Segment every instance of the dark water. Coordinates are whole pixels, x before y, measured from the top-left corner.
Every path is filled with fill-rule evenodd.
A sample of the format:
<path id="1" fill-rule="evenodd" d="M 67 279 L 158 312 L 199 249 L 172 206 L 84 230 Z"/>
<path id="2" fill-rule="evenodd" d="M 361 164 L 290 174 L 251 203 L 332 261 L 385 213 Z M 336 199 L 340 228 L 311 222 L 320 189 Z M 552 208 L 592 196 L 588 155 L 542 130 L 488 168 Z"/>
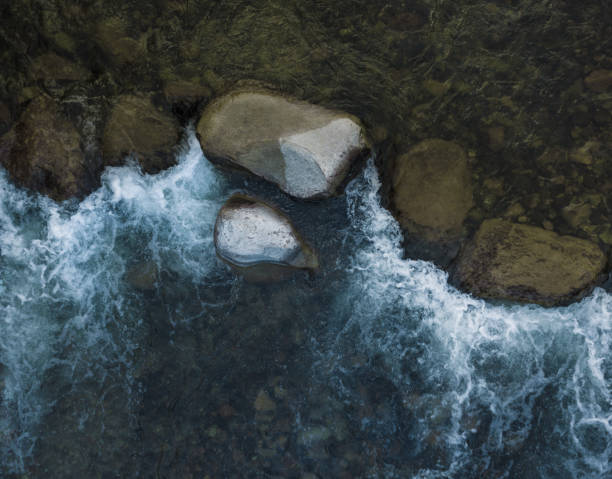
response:
<path id="1" fill-rule="evenodd" d="M 429 263 L 402 259 L 399 227 L 378 200 L 379 179 L 372 162 L 350 183 L 345 196 L 316 203 L 296 203 L 261 182 L 220 172 L 206 162 L 192 133 L 177 166 L 156 176 L 144 176 L 134 167 L 107 169 L 101 188 L 79 204 L 59 205 L 15 188 L 2 173 L 0 184 L 0 353 L 2 392 L 0 415 L 1 474 L 5 477 L 221 477 L 608 478 L 612 473 L 612 297 L 600 288 L 580 303 L 564 308 L 488 304 L 449 288 L 445 274 Z M 262 286 L 245 283 L 216 258 L 212 241 L 213 222 L 220 206 L 234 191 L 250 191 L 277 204 L 294 219 L 297 227 L 320 253 L 321 271 L 311 277 L 299 276 L 283 284 Z"/>

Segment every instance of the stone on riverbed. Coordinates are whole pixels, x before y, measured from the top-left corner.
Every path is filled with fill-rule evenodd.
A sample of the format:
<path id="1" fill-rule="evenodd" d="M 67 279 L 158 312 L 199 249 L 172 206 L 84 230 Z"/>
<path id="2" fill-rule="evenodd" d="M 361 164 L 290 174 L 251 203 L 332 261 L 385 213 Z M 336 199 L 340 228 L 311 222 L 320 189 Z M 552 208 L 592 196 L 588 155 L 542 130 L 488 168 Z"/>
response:
<path id="1" fill-rule="evenodd" d="M 294 197 L 308 199 L 326 197 L 335 194 L 346 177 L 354 160 L 368 151 L 368 142 L 358 119 L 350 115 L 274 94 L 255 91 L 239 91 L 224 96 L 215 101 L 206 109 L 197 126 L 197 132 L 203 151 L 209 159 L 246 169 L 276 184 L 284 191 Z"/>
<path id="2" fill-rule="evenodd" d="M 49 196 L 55 200 L 61 201 L 71 197 L 82 197 L 89 192 L 94 182 L 87 167 L 81 145 L 81 138 L 75 127 L 62 112 L 58 102 L 46 95 L 42 95 L 32 100 L 20 117 L 16 125 L 0 140 L 0 160 L 14 181 L 22 186 Z"/>
<path id="3" fill-rule="evenodd" d="M 478 296 L 484 297 L 536 303 L 546 306 L 562 305 L 578 299 L 589 293 L 592 288 L 599 280 L 606 264 L 606 257 L 597 245 L 589 241 L 569 236 L 562 236 L 542 228 L 518 224 L 499 219 L 491 219 L 483 222 L 475 236 L 459 256 L 454 275 L 454 282 L 459 286 Z"/>
<path id="4" fill-rule="evenodd" d="M 180 128 L 177 121 L 169 114 L 157 109 L 148 96 L 132 95 L 123 95 L 118 98 L 113 108 L 104 132 L 103 153 L 105 164 L 110 165 L 121 164 L 126 155 L 132 154 L 146 173 L 156 173 L 173 165 L 175 161 L 174 148 L 178 143 L 180 135 Z"/>
<path id="5" fill-rule="evenodd" d="M 404 248 L 409 256 L 433 261 L 444 268 L 456 256 L 463 231 L 463 223 L 473 205 L 473 192 L 472 179 L 466 154 L 463 148 L 454 143 L 439 139 L 426 139 L 417 144 L 396 159 L 391 168 L 390 174 L 391 192 L 391 208 L 405 234 Z"/>
<path id="6" fill-rule="evenodd" d="M 219 212 L 216 222 L 214 235 L 215 245 L 218 256 L 235 270 L 244 275 L 248 281 L 272 281 L 286 278 L 297 269 L 313 270 L 318 267 L 318 260 L 312 249 L 303 241 L 286 216 L 270 205 L 244 195 L 234 195 L 224 205 Z"/>
<path id="7" fill-rule="evenodd" d="M 428 139 L 419 143 L 397 159 L 394 166 L 393 179 L 392 202 L 402 228 L 431 240 L 441 240 L 458 235 L 469 210 L 473 206 L 471 175 L 468 167 L 467 156 L 462 148 L 454 143 L 438 139 Z"/>

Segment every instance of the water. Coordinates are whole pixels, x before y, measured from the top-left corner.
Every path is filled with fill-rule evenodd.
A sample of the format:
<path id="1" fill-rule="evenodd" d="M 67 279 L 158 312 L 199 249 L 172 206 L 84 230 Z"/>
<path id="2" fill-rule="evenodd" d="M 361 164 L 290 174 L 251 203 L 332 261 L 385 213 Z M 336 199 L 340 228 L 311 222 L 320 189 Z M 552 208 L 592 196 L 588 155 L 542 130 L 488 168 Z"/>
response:
<path id="1" fill-rule="evenodd" d="M 345 196 L 317 203 L 294 202 L 263 182 L 218 171 L 206 161 L 191 131 L 177 166 L 156 176 L 141 175 L 136 166 L 107 169 L 100 189 L 78 204 L 57 204 L 17 189 L 0 176 L 0 227 L 1 275 L 0 360 L 4 384 L 0 415 L 1 473 L 8 477 L 26 472 L 33 476 L 205 477 L 300 477 L 308 471 L 323 477 L 398 477 L 433 478 L 486 477 L 607 478 L 612 474 L 612 297 L 600 288 L 578 304 L 563 308 L 491 304 L 463 294 L 448 286 L 446 275 L 429 263 L 402 259 L 399 226 L 380 205 L 378 177 L 372 161 L 349 186 Z M 236 191 L 247 191 L 280 205 L 319 252 L 322 270 L 310 278 L 306 273 L 280 285 L 251 285 L 236 277 L 215 256 L 212 237 L 215 216 L 223 201 Z M 255 399 L 266 396 L 274 405 L 263 409 Z"/>

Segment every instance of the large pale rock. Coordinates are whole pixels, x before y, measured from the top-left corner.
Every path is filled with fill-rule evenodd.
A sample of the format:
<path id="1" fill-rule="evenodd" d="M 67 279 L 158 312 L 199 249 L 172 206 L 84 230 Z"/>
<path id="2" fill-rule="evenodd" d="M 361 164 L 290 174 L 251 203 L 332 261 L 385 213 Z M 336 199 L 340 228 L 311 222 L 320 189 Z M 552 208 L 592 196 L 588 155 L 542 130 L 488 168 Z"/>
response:
<path id="1" fill-rule="evenodd" d="M 75 196 L 82 197 L 90 191 L 94 182 L 91 173 L 87 168 L 80 142 L 80 136 L 74 126 L 64 115 L 55 101 L 49 96 L 43 95 L 32 100 L 15 125 L 2 139 L 0 146 L 0 160 L 11 176 L 18 184 L 49 196 L 58 201 Z"/>
<path id="2" fill-rule="evenodd" d="M 197 131 L 204 153 L 208 158 L 241 167 L 278 185 L 282 190 L 295 197 L 302 198 L 315 198 L 333 195 L 345 179 L 354 160 L 368 149 L 368 143 L 359 120 L 350 115 L 269 93 L 250 91 L 239 91 L 220 98 L 207 107 L 198 124 Z"/>
<path id="3" fill-rule="evenodd" d="M 283 279 L 297 269 L 315 270 L 318 266 L 318 260 L 312 249 L 303 241 L 286 216 L 276 209 L 262 202 L 243 195 L 234 195 L 225 204 L 219 212 L 216 222 L 214 236 L 216 250 L 219 257 L 251 281 L 266 281 Z"/>
<path id="4" fill-rule="evenodd" d="M 179 125 L 172 116 L 159 110 L 154 106 L 149 97 L 132 95 L 126 95 L 119 97 L 113 108 L 104 131 L 103 154 L 105 164 L 120 164 L 126 155 L 133 154 L 145 172 L 150 173 L 156 173 L 174 164 L 174 158 L 173 147 L 177 144 L 180 134 Z"/>
<path id="5" fill-rule="evenodd" d="M 429 139 L 421 142 L 399 157 L 395 162 L 392 173 L 392 190 L 391 195 L 392 207 L 402 228 L 429 241 L 444 241 L 456 238 L 460 235 L 463 222 L 473 204 L 473 192 L 471 176 L 465 152 L 461 147 L 451 142 L 438 139 Z"/>
<path id="6" fill-rule="evenodd" d="M 456 284 L 478 296 L 485 297 L 537 303 L 548 306 L 568 303 L 585 295 L 600 278 L 606 263 L 606 257 L 597 245 L 586 240 L 568 236 L 561 236 L 555 233 L 541 228 L 518 224 L 499 219 L 491 219 L 483 222 L 473 239 L 464 249 L 458 259 L 453 279 Z"/>

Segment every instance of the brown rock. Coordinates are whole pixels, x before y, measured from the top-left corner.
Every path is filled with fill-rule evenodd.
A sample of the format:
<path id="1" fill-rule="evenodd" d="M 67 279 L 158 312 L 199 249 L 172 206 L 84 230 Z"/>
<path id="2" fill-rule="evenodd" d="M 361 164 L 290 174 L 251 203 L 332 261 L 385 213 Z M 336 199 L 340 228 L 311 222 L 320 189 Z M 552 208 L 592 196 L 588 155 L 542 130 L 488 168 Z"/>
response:
<path id="1" fill-rule="evenodd" d="M 94 36 L 94 40 L 106 55 L 117 65 L 135 63 L 145 58 L 146 52 L 146 48 L 138 41 L 128 36 L 125 23 L 122 19 L 115 17 L 111 17 L 100 22 L 97 26 Z"/>
<path id="2" fill-rule="evenodd" d="M 3 137 L 3 145 L 0 149 L 0 160 L 12 177 L 18 184 L 49 196 L 58 201 L 74 196 L 81 197 L 90 191 L 93 184 L 85 163 L 78 132 L 72 124 L 62 113 L 57 103 L 50 97 L 44 95 L 34 98 L 22 114 L 14 128 Z"/>
<path id="3" fill-rule="evenodd" d="M 4 103 L 0 103 L 0 134 L 8 130 L 11 124 L 11 113 L 8 107 Z"/>
<path id="4" fill-rule="evenodd" d="M 103 149 L 104 163 L 113 165 L 121 164 L 126 155 L 133 154 L 136 158 L 145 172 L 153 174 L 173 165 L 175 161 L 173 150 L 179 139 L 180 133 L 179 126 L 175 119 L 167 113 L 159 111 L 153 104 L 149 97 L 130 95 L 125 95 L 120 97 L 113 108 L 104 132 Z"/>
<path id="5" fill-rule="evenodd" d="M 33 60 L 31 69 L 32 73 L 36 79 L 67 81 L 74 81 L 85 80 L 90 76 L 90 72 L 81 66 L 53 53 L 47 53 L 38 57 Z"/>
<path id="6" fill-rule="evenodd" d="M 211 91 L 208 87 L 197 82 L 182 80 L 178 80 L 174 81 L 165 82 L 163 90 L 166 100 L 172 103 L 183 101 L 196 101 L 203 98 L 207 98 L 211 96 Z"/>
<path id="7" fill-rule="evenodd" d="M 453 282 L 477 296 L 526 302 L 532 302 L 547 306 L 566 304 L 588 294 L 594 285 L 599 281 L 606 263 L 606 257 L 597 245 L 589 241 L 569 236 L 562 236 L 538 227 L 517 224 L 499 219 L 491 219 L 483 222 L 476 234 L 460 254 L 453 276 Z"/>
<path id="8" fill-rule="evenodd" d="M 402 227 L 409 232 L 421 236 L 430 241 L 441 241 L 455 238 L 460 235 L 463 222 L 473 204 L 473 192 L 471 176 L 464 150 L 456 144 L 438 139 L 429 139 L 421 142 L 396 160 L 392 174 L 392 206 Z"/>
<path id="9" fill-rule="evenodd" d="M 256 411 L 263 412 L 267 412 L 275 410 L 276 405 L 269 395 L 266 391 L 262 389 L 259 392 L 255 400 L 254 405 Z"/>
<path id="10" fill-rule="evenodd" d="M 585 85 L 590 89 L 596 92 L 603 92 L 611 88 L 612 88 L 612 70 L 599 69 L 591 72 L 585 79 Z"/>
<path id="11" fill-rule="evenodd" d="M 353 162 L 370 148 L 363 129 L 358 119 L 346 113 L 335 111 L 273 93 L 254 90 L 240 90 L 217 99 L 206 108 L 197 126 L 197 132 L 203 151 L 209 159 L 247 170 L 276 184 L 285 192 L 295 197 L 309 199 L 327 197 L 337 193 L 348 173 Z"/>

